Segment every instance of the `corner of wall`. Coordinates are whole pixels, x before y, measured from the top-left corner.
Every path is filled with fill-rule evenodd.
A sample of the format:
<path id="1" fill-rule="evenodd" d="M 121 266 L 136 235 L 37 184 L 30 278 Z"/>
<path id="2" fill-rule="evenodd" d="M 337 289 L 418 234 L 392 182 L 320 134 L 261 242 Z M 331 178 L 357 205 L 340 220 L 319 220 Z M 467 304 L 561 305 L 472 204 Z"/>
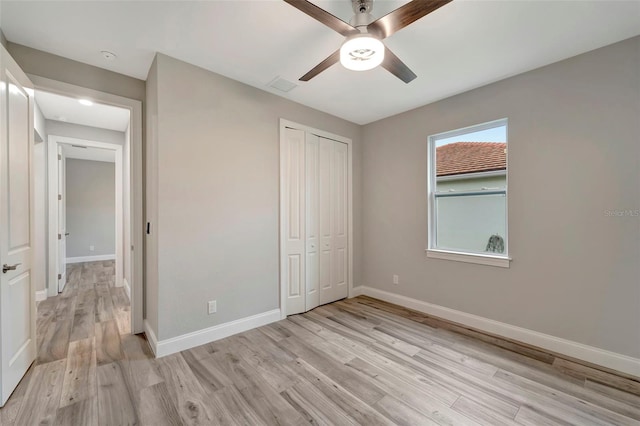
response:
<path id="1" fill-rule="evenodd" d="M 0 43 L 3 47 L 7 48 L 8 42 L 1 28 L 0 29 Z"/>

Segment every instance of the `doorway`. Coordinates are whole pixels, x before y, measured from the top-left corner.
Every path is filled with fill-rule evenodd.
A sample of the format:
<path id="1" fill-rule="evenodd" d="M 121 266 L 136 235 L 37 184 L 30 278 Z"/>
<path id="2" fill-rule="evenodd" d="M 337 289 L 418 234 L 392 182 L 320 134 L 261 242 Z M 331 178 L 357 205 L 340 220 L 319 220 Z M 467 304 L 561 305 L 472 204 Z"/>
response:
<path id="1" fill-rule="evenodd" d="M 44 169 L 46 184 L 42 191 L 52 196 L 45 198 L 44 214 L 36 216 L 35 227 L 36 239 L 43 235 L 45 253 L 36 258 L 36 263 L 43 272 L 44 278 L 38 281 L 40 289 L 35 296 L 40 300 L 55 297 L 73 277 L 58 280 L 58 275 L 81 270 L 82 263 L 95 262 L 106 262 L 100 275 L 112 270 L 114 288 L 120 288 L 130 301 L 130 310 L 127 306 L 127 321 L 133 334 L 143 332 L 143 294 L 142 253 L 143 243 L 142 220 L 142 113 L 141 102 L 36 76 L 32 76 L 36 91 L 36 100 L 59 98 L 71 103 L 76 110 L 68 113 L 64 110 L 35 113 L 36 133 L 39 113 L 46 126 L 40 126 L 44 139 L 43 155 L 34 155 L 34 170 L 38 187 L 38 169 Z M 82 238 L 78 230 L 69 229 L 68 212 L 62 213 L 68 199 L 63 193 L 69 183 L 68 175 L 64 186 L 65 174 L 53 172 L 69 170 L 69 163 L 77 163 L 82 161 L 110 163 L 117 180 L 113 187 L 117 193 L 114 199 L 115 219 L 112 226 L 115 241 L 111 249 L 97 236 L 95 242 Z M 110 155 L 111 159 L 106 161 L 103 155 Z M 98 153 L 100 158 L 90 158 Z M 41 199 L 36 188 L 36 198 Z M 45 228 L 45 232 L 39 232 L 39 228 Z M 57 252 L 65 253 L 58 257 Z M 47 222 L 39 226 L 38 222 Z"/>
<path id="2" fill-rule="evenodd" d="M 114 261 L 114 283 L 116 287 L 123 287 L 130 296 L 129 271 L 125 271 L 124 241 L 130 238 L 130 228 L 126 229 L 124 225 L 125 210 L 123 201 L 128 190 L 124 185 L 123 166 L 123 146 L 115 144 L 58 136 L 49 134 L 48 149 L 49 218 L 48 295 L 56 295 L 62 292 L 68 280 L 67 271 L 68 264 L 104 261 L 110 260 Z"/>

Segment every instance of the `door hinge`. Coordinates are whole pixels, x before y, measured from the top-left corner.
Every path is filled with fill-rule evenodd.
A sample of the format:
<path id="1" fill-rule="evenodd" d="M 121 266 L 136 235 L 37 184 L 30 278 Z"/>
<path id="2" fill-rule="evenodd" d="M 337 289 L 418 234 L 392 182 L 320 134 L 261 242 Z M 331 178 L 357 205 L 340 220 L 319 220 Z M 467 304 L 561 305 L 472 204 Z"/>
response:
<path id="1" fill-rule="evenodd" d="M 61 274 L 58 274 L 58 279 L 59 281 L 62 277 Z"/>
<path id="2" fill-rule="evenodd" d="M 60 194 L 58 194 L 58 200 L 62 200 L 62 195 Z"/>
<path id="3" fill-rule="evenodd" d="M 58 240 L 61 240 L 61 234 L 58 234 Z"/>
<path id="4" fill-rule="evenodd" d="M 61 160 L 62 158 L 61 154 L 58 154 L 58 160 Z"/>

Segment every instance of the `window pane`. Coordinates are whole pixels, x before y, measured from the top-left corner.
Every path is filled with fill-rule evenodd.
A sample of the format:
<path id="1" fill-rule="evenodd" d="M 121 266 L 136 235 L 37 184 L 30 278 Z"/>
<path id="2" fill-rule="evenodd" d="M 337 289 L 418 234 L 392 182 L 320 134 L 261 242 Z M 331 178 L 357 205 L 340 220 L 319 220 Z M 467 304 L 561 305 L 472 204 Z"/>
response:
<path id="1" fill-rule="evenodd" d="M 506 229 L 506 196 L 502 194 L 492 195 L 452 196 L 436 198 L 437 227 L 436 232 L 436 248 L 475 253 L 488 254 L 504 254 Z"/>

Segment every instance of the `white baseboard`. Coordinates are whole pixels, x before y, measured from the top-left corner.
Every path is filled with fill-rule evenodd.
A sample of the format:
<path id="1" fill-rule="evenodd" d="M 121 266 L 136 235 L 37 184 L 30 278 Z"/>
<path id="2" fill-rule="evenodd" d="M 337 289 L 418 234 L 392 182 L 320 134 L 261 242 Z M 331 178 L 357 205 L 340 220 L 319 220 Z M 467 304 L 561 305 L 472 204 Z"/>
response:
<path id="1" fill-rule="evenodd" d="M 361 286 L 352 289 L 353 294 L 365 295 L 464 325 L 486 332 L 511 339 L 564 355 L 625 373 L 640 377 L 640 359 L 631 357 L 569 340 L 542 333 L 486 318 L 415 299 L 371 287 Z"/>
<path id="2" fill-rule="evenodd" d="M 214 341 L 255 328 L 275 322 L 280 320 L 280 309 L 275 309 L 266 312 L 232 321 L 172 338 L 158 341 L 154 332 L 145 319 L 145 333 L 154 353 L 158 358 L 182 351 Z"/>
<path id="3" fill-rule="evenodd" d="M 363 293 L 364 289 L 364 286 L 356 286 L 358 287 L 353 287 L 350 292 L 349 295 L 350 298 L 356 297 L 365 294 Z"/>
<path id="4" fill-rule="evenodd" d="M 47 299 L 47 289 L 43 289 L 45 290 L 36 291 L 35 294 L 35 301 L 37 302 L 42 301 Z"/>
<path id="5" fill-rule="evenodd" d="M 129 283 L 127 279 L 125 278 L 123 278 L 123 286 L 127 295 L 129 299 L 130 301 L 131 299 L 131 291 Z"/>
<path id="6" fill-rule="evenodd" d="M 91 262 L 98 261 L 115 260 L 116 257 L 115 254 L 111 254 L 113 255 L 104 255 L 88 256 L 74 257 L 66 258 L 66 262 L 67 264 L 74 263 Z"/>

